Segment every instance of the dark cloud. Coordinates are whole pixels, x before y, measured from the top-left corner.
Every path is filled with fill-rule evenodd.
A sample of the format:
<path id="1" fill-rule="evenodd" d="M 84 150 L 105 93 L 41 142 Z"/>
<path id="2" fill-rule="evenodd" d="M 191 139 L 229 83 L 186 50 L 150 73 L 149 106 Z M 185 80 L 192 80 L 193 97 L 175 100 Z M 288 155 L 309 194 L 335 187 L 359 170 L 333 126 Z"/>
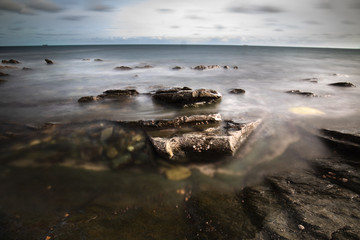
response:
<path id="1" fill-rule="evenodd" d="M 63 8 L 61 7 L 49 0 L 28 0 L 26 6 L 29 8 L 41 11 L 55 13 L 55 12 L 59 12 L 63 10 Z"/>
<path id="2" fill-rule="evenodd" d="M 70 21 L 80 21 L 85 18 L 87 17 L 85 16 L 72 15 L 70 16 L 64 16 L 59 19 Z"/>
<path id="3" fill-rule="evenodd" d="M 171 13 L 175 12 L 175 10 L 166 8 L 161 8 L 163 9 L 157 9 L 158 12 L 163 13 Z"/>
<path id="4" fill-rule="evenodd" d="M 104 12 L 108 12 L 112 10 L 112 7 L 107 5 L 101 4 L 92 4 L 91 6 L 90 4 L 89 10 L 93 11 Z"/>
<path id="5" fill-rule="evenodd" d="M 1 0 L 0 3 L 0 10 L 12 12 L 22 14 L 33 15 L 34 13 L 33 11 L 27 8 L 23 5 L 11 0 Z"/>
<path id="6" fill-rule="evenodd" d="M 332 4 L 328 1 L 324 1 L 319 3 L 316 5 L 316 8 L 320 9 L 329 10 L 333 9 L 333 8 Z"/>
<path id="7" fill-rule="evenodd" d="M 280 8 L 273 6 L 263 5 L 265 6 L 240 6 L 232 7 L 225 9 L 229 12 L 236 13 L 270 13 L 268 14 L 279 13 L 284 12 L 284 10 Z"/>
<path id="8" fill-rule="evenodd" d="M 312 25 L 320 25 L 320 22 L 313 20 L 309 20 L 304 22 L 307 24 Z"/>

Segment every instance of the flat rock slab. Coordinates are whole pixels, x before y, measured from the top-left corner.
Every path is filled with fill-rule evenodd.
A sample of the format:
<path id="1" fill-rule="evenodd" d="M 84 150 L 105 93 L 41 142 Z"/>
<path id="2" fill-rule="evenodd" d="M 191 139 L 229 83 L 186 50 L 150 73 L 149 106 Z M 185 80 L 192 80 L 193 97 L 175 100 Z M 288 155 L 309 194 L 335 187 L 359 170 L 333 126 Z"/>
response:
<path id="1" fill-rule="evenodd" d="M 188 125 L 188 129 L 184 130 L 181 126 L 183 124 L 178 124 L 178 130 L 173 128 L 167 136 L 155 136 L 149 130 L 150 140 L 158 154 L 168 160 L 174 162 L 211 162 L 221 160 L 227 156 L 234 156 L 241 145 L 258 125 L 261 123 L 261 120 L 257 120 L 249 122 L 221 121 L 221 116 L 217 114 L 205 116 L 200 115 L 189 117 L 181 117 L 187 119 L 191 119 L 194 121 L 182 121 Z M 207 118 L 210 119 L 200 123 L 196 119 Z M 201 126 L 203 128 L 189 128 L 189 124 L 195 127 Z M 175 120 L 170 120 L 171 125 Z M 209 124 L 210 120 L 213 124 Z"/>
<path id="2" fill-rule="evenodd" d="M 119 89 L 114 89 L 110 90 L 107 90 L 103 92 L 104 93 L 97 96 L 86 96 L 82 97 L 79 99 L 78 100 L 79 103 L 84 103 L 97 101 L 107 99 L 121 99 L 124 97 L 135 96 L 139 94 L 139 93 L 137 90 L 133 89 L 127 89 L 123 90 Z"/>
<path id="3" fill-rule="evenodd" d="M 355 85 L 349 82 L 336 82 L 338 83 L 333 83 L 329 84 L 330 86 L 345 87 L 356 87 Z"/>
<path id="4" fill-rule="evenodd" d="M 159 90 L 154 93 L 153 98 L 155 100 L 163 103 L 184 106 L 209 104 L 217 102 L 221 100 L 222 96 L 219 92 L 211 89 L 202 89 L 192 90 L 188 88 L 184 87 L 185 88 L 175 88 L 164 90 Z"/>

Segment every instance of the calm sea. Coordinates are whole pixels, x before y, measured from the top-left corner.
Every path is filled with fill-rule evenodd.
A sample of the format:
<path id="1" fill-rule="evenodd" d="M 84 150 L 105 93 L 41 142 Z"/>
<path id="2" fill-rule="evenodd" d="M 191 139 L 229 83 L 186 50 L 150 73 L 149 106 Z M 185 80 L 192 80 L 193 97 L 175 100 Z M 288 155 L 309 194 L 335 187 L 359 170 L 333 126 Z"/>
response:
<path id="1" fill-rule="evenodd" d="M 11 76 L 1 78 L 8 81 L 0 85 L 0 122 L 37 123 L 52 122 L 69 122 L 96 119 L 131 120 L 164 118 L 184 114 L 189 110 L 171 109 L 156 105 L 145 95 L 134 98 L 126 103 L 81 105 L 76 101 L 82 96 L 97 95 L 108 89 L 136 88 L 140 93 L 146 93 L 161 88 L 175 87 L 208 88 L 215 89 L 223 94 L 223 100 L 216 108 L 202 111 L 219 112 L 228 118 L 257 114 L 283 118 L 300 117 L 288 110 L 295 107 L 307 107 L 317 109 L 325 114 L 315 117 L 322 120 L 338 118 L 345 119 L 351 118 L 355 121 L 360 115 L 359 105 L 360 95 L 358 88 L 341 89 L 327 85 L 331 83 L 345 81 L 360 85 L 360 50 L 301 48 L 240 46 L 199 46 L 177 45 L 109 45 L 105 46 L 55 46 L 33 47 L 0 47 L 0 59 L 16 59 L 22 63 L 15 69 L 0 69 Z M 202 71 L 196 71 L 190 68 L 201 64 L 208 65 L 216 64 L 221 65 L 238 66 L 238 70 L 217 69 Z M 283 92 L 294 89 L 313 93 L 322 97 L 310 98 L 290 95 Z M 152 69 L 134 69 L 130 71 L 118 71 L 113 68 L 120 66 L 127 66 L 131 67 L 151 65 Z M 227 94 L 230 88 L 241 88 L 247 90 L 244 96 Z M 46 65 L 44 58 L 53 60 L 55 65 Z M 180 66 L 185 68 L 179 71 L 171 70 L 175 66 Z M 317 83 L 302 80 L 314 77 Z M 28 71 L 21 70 L 23 66 L 33 69 Z M 93 61 L 100 58 L 104 61 Z"/>

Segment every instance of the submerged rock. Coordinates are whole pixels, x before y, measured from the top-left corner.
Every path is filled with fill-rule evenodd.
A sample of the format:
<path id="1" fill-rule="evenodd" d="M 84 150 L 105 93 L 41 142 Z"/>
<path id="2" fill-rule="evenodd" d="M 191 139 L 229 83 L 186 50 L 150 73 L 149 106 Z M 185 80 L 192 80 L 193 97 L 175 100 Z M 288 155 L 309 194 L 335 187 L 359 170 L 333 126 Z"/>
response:
<path id="1" fill-rule="evenodd" d="M 53 64 L 55 63 L 53 61 L 49 59 L 45 59 L 45 62 L 50 65 Z"/>
<path id="2" fill-rule="evenodd" d="M 221 122 L 221 116 L 218 114 L 214 114 L 210 115 L 198 115 L 186 117 L 180 117 L 174 120 L 170 120 L 169 124 L 163 123 L 164 128 L 168 128 L 176 123 L 177 128 L 182 130 L 173 132 L 167 136 L 157 136 L 148 131 L 152 145 L 158 154 L 168 160 L 175 162 L 187 162 L 191 161 L 200 162 L 208 162 L 222 160 L 224 156 L 233 156 L 240 146 L 255 128 L 260 124 L 260 120 L 249 122 L 241 122 L 227 121 Z M 181 127 L 186 125 L 187 129 Z M 202 127 L 199 130 L 199 125 Z"/>
<path id="3" fill-rule="evenodd" d="M 229 93 L 234 94 L 244 94 L 246 91 L 243 89 L 237 88 L 233 88 L 235 89 L 231 89 L 229 92 Z"/>
<path id="4" fill-rule="evenodd" d="M 142 66 L 137 66 L 134 68 L 141 69 L 146 69 L 153 68 L 153 66 L 149 65 L 146 65 Z"/>
<path id="5" fill-rule="evenodd" d="M 226 65 L 222 68 L 226 69 L 230 69 L 230 66 Z"/>
<path id="6" fill-rule="evenodd" d="M 2 79 L 0 79 L 0 83 L 8 82 L 6 80 Z"/>
<path id="7" fill-rule="evenodd" d="M 119 70 L 123 71 L 132 70 L 133 68 L 126 66 L 119 66 L 114 68 L 116 69 L 114 70 Z"/>
<path id="8" fill-rule="evenodd" d="M 82 97 L 79 99 L 78 100 L 79 103 L 84 103 L 93 102 L 99 100 L 99 98 L 95 96 L 86 96 Z"/>
<path id="9" fill-rule="evenodd" d="M 316 95 L 314 93 L 310 92 L 303 92 L 299 90 L 289 90 L 291 91 L 286 91 L 286 93 L 300 95 L 310 97 L 315 97 Z"/>
<path id="10" fill-rule="evenodd" d="M 349 82 L 336 82 L 338 83 L 333 83 L 329 84 L 330 86 L 345 87 L 356 87 L 355 85 Z"/>
<path id="11" fill-rule="evenodd" d="M 304 78 L 306 79 L 302 79 L 302 81 L 307 81 L 313 83 L 318 83 L 318 80 L 320 79 L 316 78 Z"/>
<path id="12" fill-rule="evenodd" d="M 22 70 L 29 71 L 27 70 L 32 70 L 32 68 L 27 67 L 23 67 Z"/>
<path id="13" fill-rule="evenodd" d="M 214 90 L 208 89 L 201 89 L 193 90 L 186 88 L 174 88 L 166 90 L 157 90 L 153 96 L 153 99 L 164 103 L 171 104 L 180 105 L 184 106 L 193 105 L 210 104 L 221 100 L 222 95 L 218 92 Z"/>
<path id="14" fill-rule="evenodd" d="M 17 67 L 15 66 L 9 66 L 5 65 L 4 67 L 4 65 L 0 65 L 0 69 L 17 69 Z"/>
<path id="15" fill-rule="evenodd" d="M 219 69 L 222 67 L 219 65 L 210 65 L 206 67 L 209 69 Z"/>
<path id="16" fill-rule="evenodd" d="M 177 66 L 176 66 L 171 69 L 173 70 L 179 70 L 183 69 L 183 67 Z"/>
<path id="17" fill-rule="evenodd" d="M 232 68 L 236 70 L 240 68 L 238 66 L 234 66 L 234 67 Z"/>
<path id="18" fill-rule="evenodd" d="M 82 97 L 77 101 L 81 103 L 92 102 L 107 99 L 116 99 L 124 97 L 133 96 L 138 95 L 139 94 L 137 90 L 133 89 L 127 89 L 123 90 L 119 89 L 114 89 L 110 90 L 107 90 L 103 92 L 104 93 L 97 96 L 86 96 Z"/>
<path id="19" fill-rule="evenodd" d="M 94 61 L 104 61 L 101 59 L 94 59 Z"/>
<path id="20" fill-rule="evenodd" d="M 20 62 L 19 61 L 14 59 L 9 59 L 11 60 L 2 60 L 2 63 L 5 64 L 20 64 Z"/>

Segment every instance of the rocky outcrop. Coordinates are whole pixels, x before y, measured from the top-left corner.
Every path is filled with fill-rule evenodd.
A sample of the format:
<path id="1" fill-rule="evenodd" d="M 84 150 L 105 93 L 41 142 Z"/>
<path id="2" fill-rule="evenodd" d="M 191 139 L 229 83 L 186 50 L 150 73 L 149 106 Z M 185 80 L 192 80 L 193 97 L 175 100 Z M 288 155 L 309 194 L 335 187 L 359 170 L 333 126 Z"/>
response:
<path id="1" fill-rule="evenodd" d="M 185 106 L 193 106 L 214 103 L 220 101 L 222 96 L 219 92 L 209 89 L 201 89 L 193 90 L 186 88 L 175 88 L 164 90 L 160 90 L 156 91 L 153 95 L 153 99 L 159 102 L 176 105 Z"/>
<path id="2" fill-rule="evenodd" d="M 330 86 L 343 87 L 356 87 L 355 85 L 349 82 L 336 82 L 338 83 L 333 83 L 329 84 Z"/>
<path id="3" fill-rule="evenodd" d="M 45 59 L 45 62 L 50 65 L 53 64 L 55 63 L 53 61 L 49 59 Z"/>
<path id="4" fill-rule="evenodd" d="M 229 92 L 231 94 L 244 94 L 246 91 L 243 89 L 237 88 L 233 88 L 235 89 L 230 89 Z"/>
<path id="5" fill-rule="evenodd" d="M 291 91 L 286 91 L 286 93 L 292 94 L 305 96 L 310 97 L 315 97 L 316 95 L 314 93 L 310 92 L 303 92 L 299 90 L 289 90 Z"/>
<path id="6" fill-rule="evenodd" d="M 167 123 L 162 122 L 159 126 L 164 125 L 166 129 L 175 124 L 177 126 L 172 130 L 180 129 L 182 130 L 174 134 L 174 130 L 169 136 L 155 136 L 148 132 L 152 144 L 157 153 L 164 158 L 172 162 L 211 162 L 215 160 L 223 159 L 223 157 L 235 155 L 238 149 L 256 127 L 260 124 L 260 120 L 249 122 L 221 121 L 221 117 L 218 113 L 211 115 L 198 115 L 187 117 L 180 117 Z M 189 131 L 185 131 L 181 126 L 186 125 Z"/>
<path id="7" fill-rule="evenodd" d="M 2 60 L 2 63 L 5 64 L 20 64 L 20 62 L 19 61 L 14 59 L 9 59 L 11 60 Z"/>
<path id="8" fill-rule="evenodd" d="M 119 66 L 114 68 L 116 69 L 114 70 L 119 70 L 123 71 L 132 70 L 133 68 L 126 66 Z"/>
<path id="9" fill-rule="evenodd" d="M 86 96 L 82 97 L 79 99 L 78 100 L 79 103 L 85 103 L 97 101 L 107 99 L 119 99 L 125 97 L 134 96 L 139 94 L 137 90 L 133 89 L 127 89 L 123 90 L 119 89 L 115 89 L 111 90 L 107 90 L 102 93 L 102 94 L 95 96 Z"/>

